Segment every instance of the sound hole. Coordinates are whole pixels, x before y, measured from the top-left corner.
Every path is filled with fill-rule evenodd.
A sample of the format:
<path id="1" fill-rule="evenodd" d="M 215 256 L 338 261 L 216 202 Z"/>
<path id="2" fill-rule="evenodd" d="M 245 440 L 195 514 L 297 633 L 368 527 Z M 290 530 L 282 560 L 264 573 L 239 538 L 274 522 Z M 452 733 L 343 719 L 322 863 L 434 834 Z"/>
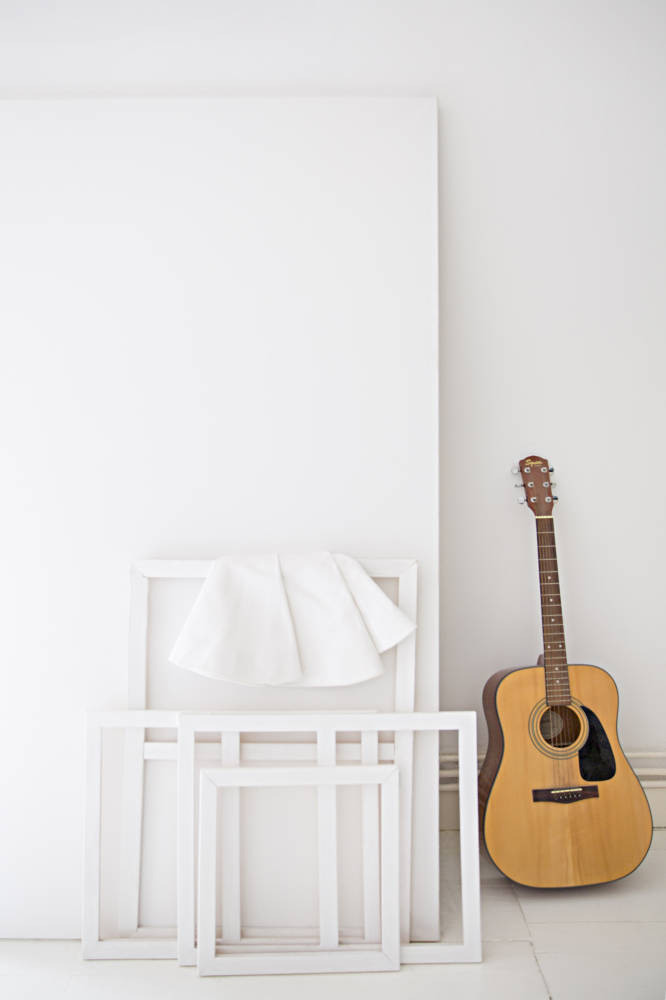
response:
<path id="1" fill-rule="evenodd" d="M 542 716 L 539 723 L 540 732 L 544 740 L 553 747 L 568 747 L 576 741 L 581 731 L 581 723 L 576 713 L 568 706 L 563 705 L 549 707 Z"/>

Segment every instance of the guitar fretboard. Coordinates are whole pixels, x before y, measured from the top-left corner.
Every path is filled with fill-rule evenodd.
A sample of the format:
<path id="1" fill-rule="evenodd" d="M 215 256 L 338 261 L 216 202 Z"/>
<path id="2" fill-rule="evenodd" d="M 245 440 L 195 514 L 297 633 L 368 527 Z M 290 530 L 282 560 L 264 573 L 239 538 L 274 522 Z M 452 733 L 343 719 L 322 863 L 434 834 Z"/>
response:
<path id="1" fill-rule="evenodd" d="M 537 517 L 536 521 L 544 651 L 544 660 L 546 691 L 546 700 L 549 705 L 569 704 L 571 700 L 564 631 L 554 527 L 552 517 Z"/>

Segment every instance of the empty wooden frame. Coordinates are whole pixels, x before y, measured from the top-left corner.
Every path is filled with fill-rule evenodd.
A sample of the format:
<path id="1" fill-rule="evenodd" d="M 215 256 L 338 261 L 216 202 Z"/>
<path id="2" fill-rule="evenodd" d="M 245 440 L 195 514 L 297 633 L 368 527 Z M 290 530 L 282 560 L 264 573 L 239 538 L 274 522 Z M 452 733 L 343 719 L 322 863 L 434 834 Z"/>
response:
<path id="1" fill-rule="evenodd" d="M 166 749 L 164 744 L 146 744 L 144 729 L 130 726 L 125 736 L 125 791 L 123 800 L 122 835 L 123 860 L 119 893 L 118 919 L 125 935 L 130 938 L 138 929 L 143 801 L 144 761 L 159 753 L 160 759 L 175 759 L 175 748 Z M 147 560 L 135 563 L 131 568 L 128 694 L 128 708 L 147 710 L 149 614 L 150 580 L 194 580 L 207 578 L 213 561 L 187 560 Z M 380 745 L 378 751 L 381 759 L 394 761 L 400 770 L 401 799 L 400 824 L 401 853 L 404 860 L 401 869 L 401 940 L 406 943 L 410 938 L 412 795 L 414 737 L 411 729 L 396 733 L 395 746 Z M 358 560 L 366 571 L 375 580 L 398 580 L 397 604 L 413 620 L 417 620 L 417 562 L 413 559 L 374 558 Z M 416 638 L 414 632 L 397 646 L 393 710 L 412 713 L 415 704 Z M 268 744 L 244 742 L 241 751 L 244 758 L 257 762 L 273 760 L 288 763 L 313 750 L 305 750 L 303 744 Z M 363 790 L 363 809 L 369 816 L 377 790 L 369 788 Z M 377 763 L 377 759 L 370 740 L 359 755 L 363 763 Z M 235 750 L 227 741 L 225 765 L 238 763 Z M 376 920 L 376 911 L 369 903 L 369 911 L 365 914 L 366 932 Z M 337 758 L 343 753 L 359 753 L 358 749 L 338 747 Z M 373 864 L 370 852 L 364 860 L 369 870 Z M 334 756 L 326 762 L 332 766 L 336 761 Z M 197 753 L 206 754 L 206 748 L 198 748 Z M 189 957 L 193 965 L 194 953 Z"/>
<path id="2" fill-rule="evenodd" d="M 84 836 L 84 874 L 82 935 L 83 957 L 87 959 L 106 959 L 155 958 L 172 959 L 176 957 L 176 936 L 165 937 L 162 929 L 141 928 L 137 926 L 128 934 L 122 925 L 120 913 L 118 924 L 122 936 L 100 939 L 101 821 L 102 781 L 102 733 L 107 728 L 122 728 L 126 734 L 125 749 L 132 746 L 131 736 L 149 727 L 178 730 L 178 712 L 148 711 L 92 712 L 87 719 L 85 829 Z M 127 802 L 127 795 L 136 793 L 136 786 L 125 768 L 123 776 L 123 801 Z M 139 828 L 139 860 L 141 853 L 141 829 Z"/>
<path id="3" fill-rule="evenodd" d="M 388 765 L 356 765 L 352 766 L 247 768 L 235 766 L 201 770 L 200 779 L 198 936 L 197 961 L 199 974 L 203 976 L 333 972 L 396 971 L 400 965 L 399 901 L 399 811 L 398 768 Z M 219 789 L 238 791 L 243 788 L 316 786 L 320 799 L 319 830 L 319 898 L 320 916 L 318 945 L 281 944 L 281 950 L 265 950 L 266 946 L 239 941 L 232 945 L 224 944 L 224 926 L 222 947 L 218 949 L 216 926 L 218 810 L 217 801 Z M 342 785 L 360 785 L 380 792 L 380 812 L 373 817 L 379 834 L 375 841 L 381 878 L 374 888 L 380 913 L 380 936 L 376 946 L 339 944 L 338 933 L 335 802 L 337 788 Z M 222 893 L 230 896 L 232 903 L 239 891 L 238 867 L 236 863 L 236 844 L 232 844 L 231 870 L 223 880 Z M 333 826 L 328 811 L 330 798 L 333 802 Z"/>
<path id="4" fill-rule="evenodd" d="M 147 710 L 92 713 L 88 718 L 87 735 L 85 852 L 82 946 L 85 958 L 189 958 L 185 964 L 194 964 L 194 812 L 193 795 L 195 758 L 208 762 L 238 760 L 230 748 L 239 745 L 240 759 L 254 764 L 254 753 L 244 754 L 240 732 L 316 732 L 320 770 L 332 759 L 351 761 L 358 759 L 359 744 L 336 744 L 336 733 L 361 732 L 360 756 L 364 766 L 385 758 L 392 745 L 377 741 L 379 732 L 410 733 L 448 730 L 458 732 L 460 833 L 463 937 L 461 944 L 440 942 L 401 943 L 401 963 L 477 962 L 481 960 L 478 840 L 477 819 L 476 714 L 472 712 L 409 713 L 253 714 L 184 715 L 168 711 Z M 174 938 L 165 937 L 163 929 L 137 928 L 132 935 L 100 940 L 100 886 L 102 735 L 104 728 L 119 728 L 130 733 L 152 727 L 175 730 L 178 725 L 180 750 L 178 778 L 180 792 L 178 862 L 179 948 Z M 376 891 L 379 873 L 375 838 L 378 834 L 371 820 L 376 814 L 376 787 L 363 787 L 363 834 L 365 938 L 368 942 L 378 940 L 379 922 Z M 174 760 L 176 743 L 145 743 L 146 759 Z M 282 750 L 289 745 L 293 760 L 307 760 L 314 749 L 308 744 L 264 744 Z M 320 794 L 320 820 L 335 818 L 335 801 L 331 802 L 330 789 L 322 788 Z M 222 732 L 223 747 L 214 743 L 194 744 L 196 731 Z M 241 921 L 234 916 L 224 932 L 230 939 Z M 229 891 L 232 902 L 237 898 L 237 888 L 233 885 Z M 324 841 L 323 847 L 330 853 L 331 845 Z M 125 769 L 124 786 L 129 780 Z M 235 913 L 233 906 L 226 913 Z"/>
<path id="5" fill-rule="evenodd" d="M 221 757 L 229 768 L 238 767 L 242 734 L 255 733 L 316 733 L 319 770 L 335 765 L 337 733 L 361 733 L 362 766 L 375 764 L 380 732 L 394 732 L 397 753 L 400 735 L 420 732 L 457 731 L 459 735 L 461 860 L 463 939 L 461 944 L 438 942 L 409 943 L 403 940 L 400 953 L 402 963 L 472 962 L 481 960 L 478 837 L 477 821 L 476 714 L 472 712 L 408 713 L 181 713 L 179 727 L 178 797 L 179 801 L 178 858 L 178 957 L 181 965 L 196 965 L 195 892 L 195 782 L 194 767 L 197 733 L 221 733 L 222 742 Z M 323 905 L 322 942 L 331 948 L 337 946 L 337 898 L 333 888 L 336 884 L 335 789 L 324 787 L 319 792 L 320 861 L 323 856 L 327 875 L 320 884 L 320 909 Z M 376 826 L 370 817 L 376 816 L 376 789 L 364 788 L 363 812 L 364 912 L 366 941 L 377 940 L 378 917 L 375 903 L 378 880 L 376 841 Z M 241 940 L 240 909 L 240 888 L 238 880 L 230 879 L 223 886 L 224 895 L 222 939 L 231 946 Z M 401 925 L 409 918 L 410 895 L 403 896 L 404 871 L 411 872 L 411 838 L 402 839 L 405 821 L 402 791 L 403 773 L 400 767 L 400 897 Z M 238 807 L 232 803 L 228 810 L 225 854 L 232 869 L 239 870 L 240 834 L 238 826 Z"/>

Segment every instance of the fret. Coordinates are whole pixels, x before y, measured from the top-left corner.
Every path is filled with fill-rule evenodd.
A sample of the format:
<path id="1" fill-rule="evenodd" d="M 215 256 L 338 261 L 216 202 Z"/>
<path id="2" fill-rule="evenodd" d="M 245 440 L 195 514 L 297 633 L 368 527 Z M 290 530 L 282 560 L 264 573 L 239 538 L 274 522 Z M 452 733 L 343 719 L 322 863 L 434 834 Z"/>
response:
<path id="1" fill-rule="evenodd" d="M 563 624 L 563 615 L 560 592 L 553 518 L 539 518 L 537 522 L 537 543 L 542 622 L 542 631 L 544 643 L 544 668 L 546 700 L 549 705 L 570 703 L 571 697 Z"/>

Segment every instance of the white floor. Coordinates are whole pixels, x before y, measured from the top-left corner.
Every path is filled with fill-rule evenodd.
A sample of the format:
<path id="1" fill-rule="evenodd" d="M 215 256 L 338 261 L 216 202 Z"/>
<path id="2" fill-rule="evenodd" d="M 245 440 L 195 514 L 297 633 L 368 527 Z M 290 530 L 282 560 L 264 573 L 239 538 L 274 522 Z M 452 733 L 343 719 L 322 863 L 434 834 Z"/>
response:
<path id="1" fill-rule="evenodd" d="M 634 874 L 615 884 L 580 890 L 538 891 L 515 887 L 482 858 L 482 886 L 484 961 L 478 965 L 403 967 L 400 973 L 207 979 L 199 980 L 195 970 L 178 968 L 173 962 L 82 962 L 78 941 L 0 941 L 0 997 L 4 1000 L 181 1000 L 222 996 L 227 1000 L 375 1000 L 431 1000 L 470 1000 L 480 998 L 503 1000 L 666 1000 L 666 831 L 656 831 L 649 856 Z M 442 898 L 445 938 L 454 940 L 458 934 L 458 897 L 457 834 L 442 833 Z"/>

